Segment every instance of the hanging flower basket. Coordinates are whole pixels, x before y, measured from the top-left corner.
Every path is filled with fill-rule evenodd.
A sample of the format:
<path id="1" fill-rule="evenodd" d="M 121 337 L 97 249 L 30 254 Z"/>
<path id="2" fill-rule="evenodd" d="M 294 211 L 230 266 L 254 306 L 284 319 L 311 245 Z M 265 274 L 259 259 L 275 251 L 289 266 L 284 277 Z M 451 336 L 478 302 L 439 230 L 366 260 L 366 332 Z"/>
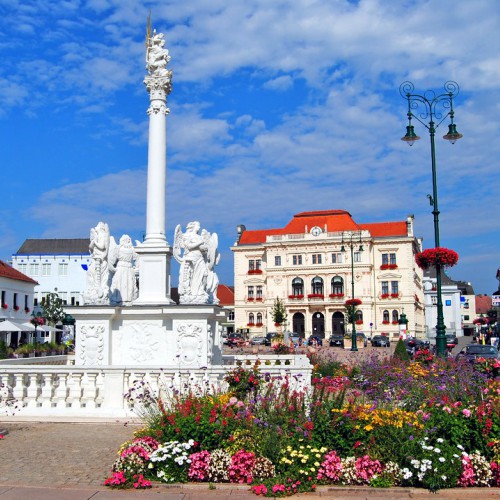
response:
<path id="1" fill-rule="evenodd" d="M 479 317 L 473 320 L 473 324 L 483 325 L 488 323 L 488 319 L 483 317 Z"/>
<path id="2" fill-rule="evenodd" d="M 4 303 L 2 306 L 3 309 L 8 309 L 8 304 Z"/>
<path id="3" fill-rule="evenodd" d="M 353 298 L 355 299 L 349 299 L 345 301 L 345 306 L 358 306 L 362 304 L 362 301 L 359 299 Z"/>
<path id="4" fill-rule="evenodd" d="M 457 264 L 459 257 L 455 251 L 441 247 L 437 247 L 435 248 L 427 249 L 415 256 L 416 263 L 421 269 L 426 270 L 438 264 L 442 267 L 451 267 Z"/>

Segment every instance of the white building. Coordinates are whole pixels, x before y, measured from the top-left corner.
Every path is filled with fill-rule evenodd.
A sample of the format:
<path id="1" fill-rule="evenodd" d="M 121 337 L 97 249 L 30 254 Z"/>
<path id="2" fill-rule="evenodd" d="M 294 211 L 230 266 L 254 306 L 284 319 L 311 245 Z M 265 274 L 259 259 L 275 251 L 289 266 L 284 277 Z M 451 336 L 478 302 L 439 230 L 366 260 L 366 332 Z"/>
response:
<path id="1" fill-rule="evenodd" d="M 33 307 L 34 289 L 37 284 L 36 281 L 13 268 L 6 263 L 0 260 L 0 321 L 7 320 L 12 321 L 16 324 L 21 324 L 30 320 L 31 314 Z M 0 340 L 5 341 L 8 345 L 12 342 L 17 345 L 17 340 L 12 337 L 18 333 L 0 332 Z"/>
<path id="2" fill-rule="evenodd" d="M 78 305 L 83 304 L 82 295 L 86 288 L 86 272 L 91 260 L 89 252 L 89 238 L 85 239 L 27 239 L 16 253 L 12 255 L 12 266 L 17 270 L 36 280 L 38 284 L 35 289 L 34 303 L 35 307 L 41 303 L 43 299 L 48 293 L 56 291 L 65 304 L 72 305 Z"/>
<path id="3" fill-rule="evenodd" d="M 422 272 L 415 263 L 415 254 L 421 251 L 421 241 L 414 236 L 413 215 L 402 221 L 364 224 L 355 222 L 348 212 L 339 210 L 297 213 L 284 228 L 248 230 L 243 226 L 238 227 L 239 237 L 232 249 L 234 253 L 235 295 L 235 328 L 250 328 L 250 336 L 261 335 L 276 329 L 270 317 L 275 298 L 283 299 L 289 319 L 286 328 L 307 337 L 312 334 L 327 338 L 334 332 L 348 333 L 344 302 L 353 297 L 352 284 L 354 280 L 354 296 L 363 302 L 358 311 L 356 329 L 369 336 L 384 333 L 394 339 L 399 337 L 398 317 L 404 312 L 409 320 L 408 329 L 411 335 L 424 336 L 425 330 Z"/>
<path id="4" fill-rule="evenodd" d="M 441 293 L 443 306 L 443 318 L 446 329 L 446 334 L 454 334 L 458 337 L 463 336 L 462 317 L 461 291 L 456 282 L 452 280 L 443 272 L 442 277 Z M 426 322 L 426 337 L 433 340 L 436 336 L 437 312 L 437 285 L 435 268 L 431 268 L 424 273 L 425 316 Z"/>

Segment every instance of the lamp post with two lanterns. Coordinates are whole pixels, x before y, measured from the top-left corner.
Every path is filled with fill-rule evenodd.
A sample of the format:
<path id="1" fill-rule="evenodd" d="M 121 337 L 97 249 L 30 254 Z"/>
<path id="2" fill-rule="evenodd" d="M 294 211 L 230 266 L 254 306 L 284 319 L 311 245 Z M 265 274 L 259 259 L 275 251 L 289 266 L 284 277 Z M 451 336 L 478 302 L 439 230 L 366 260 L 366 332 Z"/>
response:
<path id="1" fill-rule="evenodd" d="M 430 136 L 432 179 L 433 195 L 427 195 L 433 208 L 435 247 L 440 247 L 439 220 L 436 162 L 435 153 L 435 131 L 447 117 L 451 118 L 448 127 L 448 133 L 442 137 L 453 145 L 463 135 L 458 133 L 454 121 L 453 101 L 460 91 L 457 82 L 449 81 L 444 84 L 445 93 L 437 94 L 430 89 L 421 94 L 414 94 L 414 84 L 407 81 L 400 84 L 400 94 L 408 102 L 408 109 L 407 113 L 408 123 L 405 136 L 401 139 L 411 146 L 420 138 L 414 131 L 411 119 L 415 119 L 428 129 Z M 445 357 L 447 352 L 442 297 L 442 279 L 441 275 L 442 267 L 441 262 L 435 261 L 437 293 L 436 353 L 440 357 Z"/>
<path id="2" fill-rule="evenodd" d="M 342 234 L 342 241 L 341 252 L 346 252 L 345 246 L 350 247 L 351 263 L 351 288 L 352 296 L 351 294 L 353 304 L 347 308 L 349 316 L 349 319 L 352 325 L 352 338 L 351 336 L 352 344 L 351 351 L 358 351 L 355 325 L 356 317 L 355 309 L 356 307 L 354 303 L 355 299 L 354 290 L 354 247 L 359 244 L 359 252 L 363 251 L 363 247 L 361 243 L 361 231 L 354 232 L 346 232 Z"/>

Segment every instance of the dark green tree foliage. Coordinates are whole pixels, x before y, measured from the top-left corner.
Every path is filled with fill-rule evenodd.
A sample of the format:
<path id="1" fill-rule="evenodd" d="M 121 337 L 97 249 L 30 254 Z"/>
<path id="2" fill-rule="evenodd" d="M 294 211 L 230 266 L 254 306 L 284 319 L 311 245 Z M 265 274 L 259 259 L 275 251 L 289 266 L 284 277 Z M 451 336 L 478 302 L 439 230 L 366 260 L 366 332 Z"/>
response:
<path id="1" fill-rule="evenodd" d="M 400 339 L 397 344 L 393 355 L 394 357 L 398 358 L 403 361 L 409 361 L 410 357 L 406 349 L 406 347 L 403 340 L 401 339 Z"/>

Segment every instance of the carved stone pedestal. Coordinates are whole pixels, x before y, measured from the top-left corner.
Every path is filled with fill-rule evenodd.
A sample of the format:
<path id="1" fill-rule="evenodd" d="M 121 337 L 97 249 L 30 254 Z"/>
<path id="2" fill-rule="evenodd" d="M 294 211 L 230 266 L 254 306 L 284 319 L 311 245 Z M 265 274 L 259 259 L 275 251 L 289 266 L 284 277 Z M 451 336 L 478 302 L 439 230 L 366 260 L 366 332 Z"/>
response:
<path id="1" fill-rule="evenodd" d="M 75 364 L 81 366 L 102 366 L 157 367 L 183 369 L 195 369 L 222 364 L 222 342 L 219 325 L 225 318 L 219 306 L 208 305 L 186 306 L 133 306 L 123 308 L 104 306 L 87 306 L 75 308 L 67 308 L 76 321 L 76 350 Z"/>

